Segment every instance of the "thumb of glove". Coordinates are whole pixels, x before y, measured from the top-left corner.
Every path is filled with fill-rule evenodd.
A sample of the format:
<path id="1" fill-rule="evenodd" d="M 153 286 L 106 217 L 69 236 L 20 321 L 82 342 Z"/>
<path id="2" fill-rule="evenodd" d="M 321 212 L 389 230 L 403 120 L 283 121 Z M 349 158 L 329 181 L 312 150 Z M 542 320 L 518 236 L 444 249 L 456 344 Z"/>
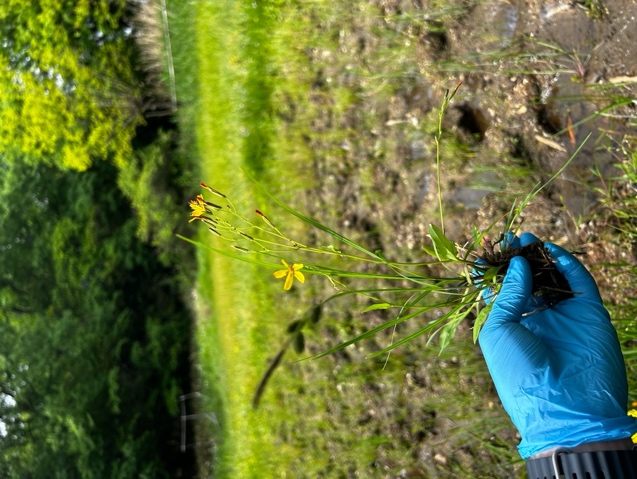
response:
<path id="1" fill-rule="evenodd" d="M 538 341 L 520 322 L 532 293 L 532 276 L 530 266 L 527 260 L 522 257 L 513 257 L 511 261 L 500 291 L 494 303 L 491 311 L 479 335 L 479 342 L 488 364 L 492 358 L 503 358 L 498 352 L 504 349 L 512 352 L 520 348 L 524 349 L 527 344 Z"/>
<path id="2" fill-rule="evenodd" d="M 485 328 L 496 329 L 508 322 L 519 322 L 521 318 L 531 294 L 532 288 L 532 278 L 530 266 L 527 260 L 519 255 L 511 259 L 509 267 L 501 288 L 493 305 L 492 310 L 489 315 Z"/>
<path id="3" fill-rule="evenodd" d="M 528 261 L 522 257 L 513 257 L 501 288 L 479 336 L 480 345 L 489 370 L 504 407 L 515 422 L 518 400 L 515 395 L 520 386 L 520 381 L 536 372 L 540 366 L 546 362 L 547 352 L 539 339 L 520 322 L 525 312 L 532 294 L 532 274 Z"/>

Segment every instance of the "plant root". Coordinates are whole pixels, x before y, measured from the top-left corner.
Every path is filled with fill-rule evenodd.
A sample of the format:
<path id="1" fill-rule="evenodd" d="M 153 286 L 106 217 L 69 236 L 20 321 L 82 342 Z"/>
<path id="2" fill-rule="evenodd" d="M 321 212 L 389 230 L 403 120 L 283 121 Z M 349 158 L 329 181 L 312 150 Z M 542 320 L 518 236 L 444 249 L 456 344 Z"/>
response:
<path id="1" fill-rule="evenodd" d="M 523 256 L 530 264 L 533 281 L 532 292 L 534 296 L 542 298 L 545 306 L 549 308 L 562 301 L 574 297 L 574 293 L 565 277 L 559 272 L 552 258 L 542 242 L 535 242 L 522 247 L 499 250 L 494 250 L 494 244 L 490 242 L 484 242 L 485 253 L 482 259 L 490 267 L 499 267 L 497 275 L 498 282 L 502 281 L 507 271 L 512 257 Z"/>

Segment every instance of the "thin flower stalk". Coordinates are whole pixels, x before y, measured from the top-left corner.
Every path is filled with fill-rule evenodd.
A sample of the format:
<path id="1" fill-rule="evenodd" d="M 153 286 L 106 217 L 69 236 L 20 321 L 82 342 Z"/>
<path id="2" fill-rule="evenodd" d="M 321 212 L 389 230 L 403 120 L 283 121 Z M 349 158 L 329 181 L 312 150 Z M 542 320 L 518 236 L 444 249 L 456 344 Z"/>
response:
<path id="1" fill-rule="evenodd" d="M 276 280 L 283 280 L 283 291 L 293 290 L 295 282 L 301 285 L 306 284 L 306 276 L 323 276 L 337 291 L 319 305 L 350 294 L 362 296 L 372 303 L 362 311 L 391 310 L 394 314 L 385 322 L 324 352 L 319 357 L 335 352 L 382 331 L 417 317 L 427 318 L 415 332 L 390 344 L 375 354 L 383 354 L 422 335 L 428 335 L 428 343 L 437 336 L 441 350 L 451 341 L 459 324 L 468 320 L 472 321 L 474 342 L 491 308 L 483 300 L 491 297 L 490 305 L 498 292 L 504 273 L 500 264 L 484 262 L 484 258 L 508 252 L 507 233 L 515 233 L 520 224 L 519 217 L 526 206 L 551 182 L 560 176 L 581 149 L 583 143 L 555 174 L 545 183 L 536 187 L 519 202 L 513 202 L 509 212 L 480 232 L 474 227 L 471 239 L 458 244 L 445 235 L 442 193 L 440 144 L 442 139 L 442 124 L 444 112 L 460 87 L 460 83 L 451 91 L 446 91 L 440 111 L 437 133 L 435 137 L 438 192 L 439 226 L 429 224 L 429 243 L 423 246 L 423 260 L 413 263 L 396 261 L 386 258 L 381 251 L 372 251 L 314 219 L 304 215 L 277 199 L 259 185 L 264 195 L 286 212 L 330 238 L 337 245 L 319 246 L 287 236 L 283 223 L 254 208 L 252 215 L 244 216 L 235 207 L 228 196 L 203 182 L 199 185 L 217 198 L 210 202 L 200 194 L 189 202 L 191 219 L 202 221 L 215 236 L 230 243 L 231 252 L 205 245 L 212 251 L 240 260 L 273 269 L 272 276 Z M 294 322 L 293 335 L 286 344 L 303 344 L 302 328 L 314 320 L 305 319 Z M 497 241 L 487 238 L 502 224 Z M 364 273 L 358 266 L 365 263 Z M 396 286 L 387 288 L 386 281 Z M 366 280 L 369 287 L 360 287 Z"/>

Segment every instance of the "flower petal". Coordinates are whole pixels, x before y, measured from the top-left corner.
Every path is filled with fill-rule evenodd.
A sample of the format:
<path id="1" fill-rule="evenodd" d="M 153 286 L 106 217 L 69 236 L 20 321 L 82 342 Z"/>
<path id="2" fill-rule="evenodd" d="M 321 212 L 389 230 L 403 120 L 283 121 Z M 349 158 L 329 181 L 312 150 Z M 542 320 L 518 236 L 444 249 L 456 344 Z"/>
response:
<path id="1" fill-rule="evenodd" d="M 292 286 L 294 278 L 294 274 L 293 274 L 290 272 L 288 272 L 288 274 L 286 278 L 284 286 L 284 290 L 290 290 Z"/>
<path id="2" fill-rule="evenodd" d="M 297 271 L 303 268 L 305 266 L 302 264 L 293 264 L 292 269 L 295 269 L 293 270 Z"/>
<path id="3" fill-rule="evenodd" d="M 294 273 L 294 277 L 301 283 L 303 283 L 305 282 L 305 278 L 303 274 L 299 271 L 295 271 Z"/>
<path id="4" fill-rule="evenodd" d="M 191 216 L 200 216 L 206 213 L 206 211 L 205 207 L 196 201 L 193 200 L 189 202 L 189 205 L 191 209 L 192 209 Z"/>
<path id="5" fill-rule="evenodd" d="M 290 265 L 283 259 L 281 259 L 282 264 L 288 268 L 290 268 Z"/>
<path id="6" fill-rule="evenodd" d="M 279 270 L 275 272 L 274 271 L 273 276 L 278 279 L 282 278 L 288 274 L 289 272 L 289 270 Z"/>

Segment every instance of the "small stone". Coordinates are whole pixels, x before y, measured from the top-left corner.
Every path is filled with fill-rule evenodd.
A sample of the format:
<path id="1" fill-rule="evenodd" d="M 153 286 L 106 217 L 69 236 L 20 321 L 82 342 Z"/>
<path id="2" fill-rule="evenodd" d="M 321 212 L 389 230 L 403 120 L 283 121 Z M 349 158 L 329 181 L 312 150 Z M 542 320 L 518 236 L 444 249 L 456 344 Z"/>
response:
<path id="1" fill-rule="evenodd" d="M 435 462 L 442 465 L 446 465 L 447 463 L 447 458 L 443 455 L 439 453 L 436 453 L 434 456 L 434 462 Z"/>

